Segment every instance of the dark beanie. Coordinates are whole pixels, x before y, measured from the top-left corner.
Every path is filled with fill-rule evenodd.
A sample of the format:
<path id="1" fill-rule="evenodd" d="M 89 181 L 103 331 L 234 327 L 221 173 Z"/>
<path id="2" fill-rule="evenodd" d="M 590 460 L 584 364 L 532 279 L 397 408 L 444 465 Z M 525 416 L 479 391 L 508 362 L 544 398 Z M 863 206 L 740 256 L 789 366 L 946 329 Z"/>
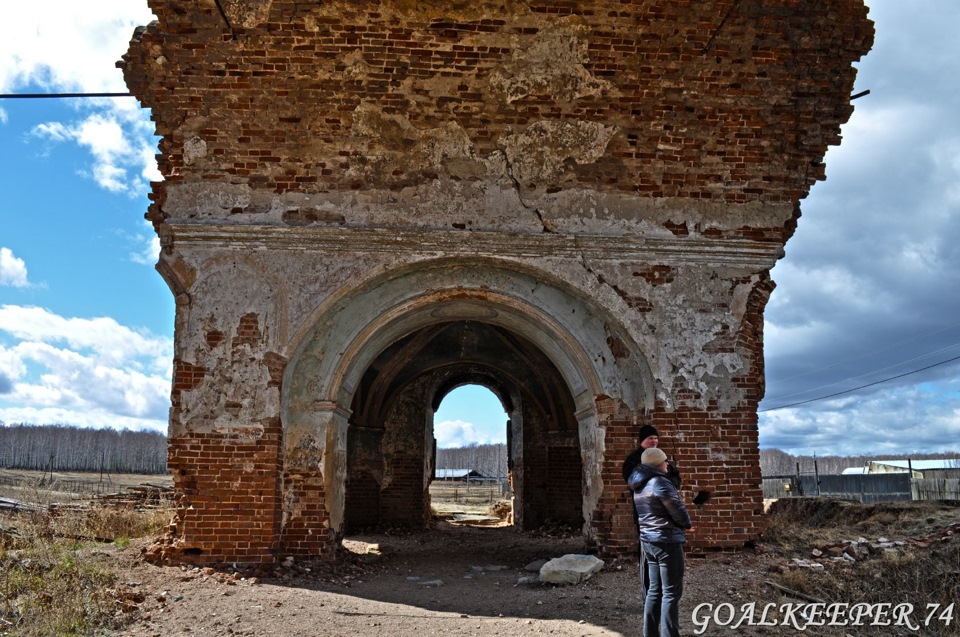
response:
<path id="1" fill-rule="evenodd" d="M 638 442 L 642 443 L 642 441 L 651 436 L 659 436 L 657 429 L 653 426 L 648 424 L 649 425 L 644 425 L 640 428 L 638 436 Z"/>

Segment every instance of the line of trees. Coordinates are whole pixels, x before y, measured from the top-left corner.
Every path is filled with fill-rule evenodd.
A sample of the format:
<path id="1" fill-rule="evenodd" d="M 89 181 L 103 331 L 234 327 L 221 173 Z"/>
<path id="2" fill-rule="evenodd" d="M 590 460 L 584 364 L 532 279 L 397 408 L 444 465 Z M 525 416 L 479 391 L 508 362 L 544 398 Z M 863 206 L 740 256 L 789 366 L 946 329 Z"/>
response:
<path id="1" fill-rule="evenodd" d="M 167 438 L 162 432 L 80 428 L 67 425 L 42 425 L 20 424 L 6 425 L 0 420 L 0 468 L 51 471 L 78 471 L 124 473 L 163 474 L 167 472 Z M 815 470 L 821 475 L 838 474 L 848 467 L 862 467 L 872 460 L 890 459 L 891 455 L 829 456 L 796 456 L 778 449 L 764 449 L 759 452 L 762 476 L 796 475 L 800 474 L 813 474 Z M 506 478 L 508 467 L 507 446 L 501 443 L 437 450 L 436 465 L 437 469 L 472 469 L 487 477 Z M 955 458 L 960 457 L 958 453 L 910 454 L 912 460 Z"/>
<path id="2" fill-rule="evenodd" d="M 811 474 L 818 473 L 822 475 L 832 475 L 841 474 L 844 469 L 854 467 L 864 467 L 869 461 L 891 459 L 906 460 L 908 456 L 884 454 L 849 456 L 810 456 L 806 455 L 796 456 L 777 449 L 765 449 L 760 451 L 761 472 L 763 476 L 776 476 L 797 475 L 799 462 L 799 474 Z M 960 452 L 952 453 L 909 454 L 909 459 L 914 460 L 927 460 L 956 458 L 960 457 Z"/>
<path id="3" fill-rule="evenodd" d="M 5 425 L 0 421 L 0 468 L 48 471 L 75 471 L 121 473 L 162 474 L 167 472 L 167 441 L 165 435 L 157 432 L 124 430 L 79 428 L 67 425 L 39 425 L 21 424 Z"/>
<path id="4" fill-rule="evenodd" d="M 507 474 L 507 447 L 505 443 L 480 445 L 476 444 L 460 448 L 438 449 L 436 457 L 436 469 L 469 469 L 474 470 L 487 477 L 496 478 L 505 478 Z"/>

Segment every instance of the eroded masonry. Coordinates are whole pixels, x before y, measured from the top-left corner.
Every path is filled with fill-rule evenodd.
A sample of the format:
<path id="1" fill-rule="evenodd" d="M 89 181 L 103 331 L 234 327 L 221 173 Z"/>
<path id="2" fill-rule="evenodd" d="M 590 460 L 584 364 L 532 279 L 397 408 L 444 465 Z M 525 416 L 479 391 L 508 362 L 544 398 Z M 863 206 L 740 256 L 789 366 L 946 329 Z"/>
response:
<path id="1" fill-rule="evenodd" d="M 177 300 L 169 460 L 178 496 L 176 517 L 150 555 L 166 561 L 269 563 L 288 555 L 330 557 L 343 533 L 373 526 L 425 526 L 430 516 L 428 487 L 433 475 L 433 413 L 446 393 L 466 383 L 487 386 L 507 410 L 515 525 L 524 529 L 557 522 L 582 526 L 586 540 L 607 556 L 635 551 L 635 530 L 620 467 L 643 424 L 654 424 L 685 477 L 684 498 L 703 489 L 713 497 L 695 513 L 691 550 L 737 548 L 754 541 L 762 529 L 757 406 L 763 394 L 763 311 L 774 285 L 769 274 L 797 222 L 800 201 L 824 174 L 823 158 L 850 114 L 855 62 L 872 46 L 873 28 L 862 0 L 596 0 L 418 1 L 149 0 L 158 21 L 137 31 L 122 65 L 128 85 L 156 122 L 164 182 L 155 184 L 148 214 L 163 244 L 158 268 Z"/>

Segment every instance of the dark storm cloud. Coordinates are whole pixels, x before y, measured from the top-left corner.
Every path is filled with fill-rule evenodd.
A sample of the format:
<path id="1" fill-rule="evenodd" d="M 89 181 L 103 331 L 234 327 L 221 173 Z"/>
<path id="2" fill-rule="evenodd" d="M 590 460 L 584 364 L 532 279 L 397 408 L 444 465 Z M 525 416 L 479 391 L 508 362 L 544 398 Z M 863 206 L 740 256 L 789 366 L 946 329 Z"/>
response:
<path id="1" fill-rule="evenodd" d="M 895 450 L 925 452 L 960 449 L 960 187 L 960 46 L 955 35 L 960 29 L 960 6 L 950 1 L 918 2 L 870 2 L 877 33 L 874 49 L 860 64 L 856 91 L 871 90 L 871 94 L 857 100 L 853 117 L 843 130 L 844 142 L 826 155 L 828 181 L 816 185 L 803 204 L 799 228 L 772 274 L 778 285 L 766 310 L 767 390 L 761 413 L 761 446 L 801 453 L 889 453 Z M 838 396 L 785 409 L 777 407 L 834 394 Z"/>

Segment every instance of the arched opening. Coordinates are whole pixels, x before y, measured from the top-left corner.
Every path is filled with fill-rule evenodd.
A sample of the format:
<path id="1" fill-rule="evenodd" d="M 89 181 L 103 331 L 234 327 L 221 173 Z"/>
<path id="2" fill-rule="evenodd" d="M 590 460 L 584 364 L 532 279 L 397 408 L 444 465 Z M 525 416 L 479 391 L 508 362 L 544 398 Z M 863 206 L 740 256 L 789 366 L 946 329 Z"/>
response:
<path id="1" fill-rule="evenodd" d="M 626 447 L 632 424 L 653 406 L 653 376 L 637 343 L 611 310 L 568 282 L 556 280 L 541 271 L 485 259 L 441 259 L 374 278 L 320 307 L 304 324 L 283 379 L 283 510 L 281 546 L 291 554 L 304 555 L 330 547 L 353 529 L 401 526 L 421 528 L 429 522 L 429 485 L 434 472 L 432 416 L 445 395 L 457 387 L 473 383 L 490 389 L 500 400 L 510 419 L 510 474 L 514 496 L 514 527 L 531 530 L 552 521 L 581 528 L 587 543 L 602 545 L 612 532 L 615 515 L 607 511 L 618 494 L 605 488 L 604 473 L 612 473 L 614 462 L 607 457 L 611 445 Z"/>
<path id="2" fill-rule="evenodd" d="M 478 384 L 467 384 L 452 389 L 442 399 L 435 413 L 433 426 L 438 450 L 468 447 L 472 445 L 506 444 L 509 416 L 499 399 L 490 389 Z"/>
<path id="3" fill-rule="evenodd" d="M 436 471 L 435 413 L 448 393 L 467 384 L 489 388 L 503 407 L 510 426 L 504 433 L 508 444 L 508 474 L 514 493 L 513 523 L 521 529 L 533 529 L 549 522 L 579 527 L 583 523 L 582 468 L 577 419 L 573 397 L 558 369 L 542 351 L 524 337 L 503 327 L 479 321 L 453 321 L 426 326 L 396 341 L 378 355 L 364 373 L 353 397 L 347 432 L 344 531 L 348 533 L 370 528 L 425 527 L 431 519 L 429 488 Z"/>
<path id="4" fill-rule="evenodd" d="M 510 464 L 507 441 L 508 437 L 509 417 L 500 399 L 489 389 L 482 385 L 471 383 L 451 389 L 441 400 L 432 417 L 435 443 L 434 463 L 435 467 L 434 478 L 429 489 L 431 510 L 435 518 L 449 520 L 458 524 L 475 524 L 489 527 L 511 524 L 513 519 L 513 503 L 509 477 Z"/>

